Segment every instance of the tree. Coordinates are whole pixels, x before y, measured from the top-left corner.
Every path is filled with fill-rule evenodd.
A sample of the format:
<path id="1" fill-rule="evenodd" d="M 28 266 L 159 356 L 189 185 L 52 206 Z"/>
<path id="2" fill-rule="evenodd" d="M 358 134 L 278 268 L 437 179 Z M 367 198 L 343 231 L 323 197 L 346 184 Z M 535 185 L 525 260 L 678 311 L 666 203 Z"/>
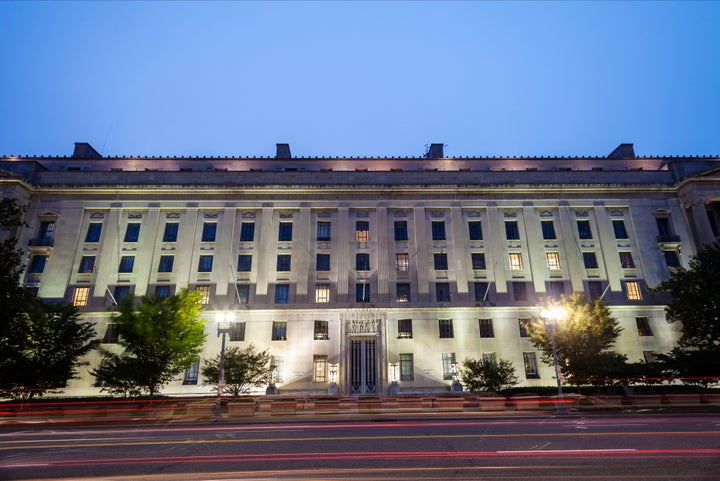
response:
<path id="1" fill-rule="evenodd" d="M 270 382 L 274 368 L 271 364 L 272 358 L 267 350 L 259 352 L 252 343 L 243 349 L 236 347 L 226 350 L 224 360 L 224 392 L 234 397 L 250 393 L 252 388 L 266 385 Z M 218 384 L 219 378 L 219 368 L 220 354 L 212 359 L 205 361 L 201 372 L 206 379 L 205 384 Z"/>
<path id="2" fill-rule="evenodd" d="M 589 302 L 581 293 L 562 298 L 559 304 L 567 314 L 565 318 L 558 321 L 556 330 L 552 320 L 535 318 L 527 326 L 527 332 L 533 345 L 541 350 L 543 362 L 553 366 L 551 331 L 555 329 L 555 338 L 558 361 L 563 377 L 573 384 L 581 384 L 588 382 L 599 384 L 613 382 L 613 378 L 621 377 L 625 370 L 626 356 L 612 352 L 607 352 L 614 344 L 622 329 L 611 315 L 608 306 L 600 299 Z"/>
<path id="3" fill-rule="evenodd" d="M 124 350 L 119 354 L 106 352 L 102 364 L 94 373 L 98 381 L 106 391 L 131 395 L 137 395 L 147 392 L 151 398 L 164 386 L 191 365 L 198 357 L 206 337 L 204 330 L 204 322 L 198 317 L 202 311 L 202 295 L 195 291 L 184 290 L 173 296 L 162 298 L 152 294 L 144 296 L 137 304 L 130 296 L 123 299 L 118 306 L 118 312 L 111 321 L 116 324 L 119 337 L 118 342 Z"/>
<path id="4" fill-rule="evenodd" d="M 519 383 L 515 368 L 510 361 L 501 359 L 494 361 L 470 359 L 466 359 L 463 363 L 461 374 L 462 382 L 466 389 L 472 392 L 498 392 L 511 387 Z"/>

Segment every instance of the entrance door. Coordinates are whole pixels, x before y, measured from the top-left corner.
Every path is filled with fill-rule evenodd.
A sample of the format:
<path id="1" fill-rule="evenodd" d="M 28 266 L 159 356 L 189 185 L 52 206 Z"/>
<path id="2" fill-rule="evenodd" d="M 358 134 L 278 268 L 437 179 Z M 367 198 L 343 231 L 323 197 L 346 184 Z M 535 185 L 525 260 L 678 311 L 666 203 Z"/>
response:
<path id="1" fill-rule="evenodd" d="M 350 343 L 350 395 L 375 395 L 378 393 L 377 380 L 377 342 L 375 338 L 351 338 Z"/>

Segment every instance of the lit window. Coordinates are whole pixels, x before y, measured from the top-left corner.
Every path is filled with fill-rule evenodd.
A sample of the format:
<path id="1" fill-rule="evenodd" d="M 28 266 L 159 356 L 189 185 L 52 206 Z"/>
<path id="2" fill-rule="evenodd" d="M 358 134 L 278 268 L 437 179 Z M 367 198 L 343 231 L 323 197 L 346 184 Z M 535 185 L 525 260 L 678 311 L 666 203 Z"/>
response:
<path id="1" fill-rule="evenodd" d="M 315 290 L 315 303 L 326 303 L 330 302 L 330 288 L 328 284 L 317 284 Z"/>
<path id="2" fill-rule="evenodd" d="M 547 266 L 549 270 L 560 270 L 560 258 L 558 252 L 546 252 L 546 256 Z"/>
<path id="3" fill-rule="evenodd" d="M 215 242 L 216 236 L 217 223 L 213 222 L 203 222 L 203 227 L 201 239 L 202 242 Z"/>
<path id="4" fill-rule="evenodd" d="M 177 242 L 178 230 L 179 224 L 175 222 L 170 222 L 165 224 L 164 232 L 163 237 L 163 242 Z"/>
<path id="5" fill-rule="evenodd" d="M 494 331 L 493 326 L 492 319 L 479 319 L 479 330 L 481 338 L 494 338 Z"/>
<path id="6" fill-rule="evenodd" d="M 356 221 L 356 227 L 355 238 L 356 242 L 369 242 L 369 222 L 365 221 Z"/>
<path id="7" fill-rule="evenodd" d="M 410 283 L 396 283 L 396 302 L 410 302 Z"/>
<path id="8" fill-rule="evenodd" d="M 314 320 L 314 340 L 329 340 L 329 332 L 328 321 L 318 320 Z"/>
<path id="9" fill-rule="evenodd" d="M 413 336 L 412 319 L 398 319 L 398 338 L 403 339 L 411 339 Z"/>
<path id="10" fill-rule="evenodd" d="M 637 281 L 627 281 L 625 282 L 627 298 L 629 300 L 642 300 L 642 294 L 639 282 Z"/>
<path id="11" fill-rule="evenodd" d="M 88 302 L 89 295 L 90 289 L 89 287 L 75 287 L 72 298 L 72 305 L 77 307 L 86 306 Z"/>
<path id="12" fill-rule="evenodd" d="M 442 340 L 442 338 L 453 338 L 454 336 L 453 323 L 452 319 L 441 319 L 438 321 L 439 331 L 439 336 Z"/>
<path id="13" fill-rule="evenodd" d="M 128 223 L 126 229 L 124 240 L 124 242 L 128 242 L 133 243 L 138 241 L 139 237 L 139 233 L 141 224 L 139 223 Z"/>
<path id="14" fill-rule="evenodd" d="M 272 325 L 272 341 L 285 341 L 287 332 L 287 322 L 283 321 L 274 321 Z"/>
<path id="15" fill-rule="evenodd" d="M 289 304 L 289 285 L 285 284 L 279 284 L 275 286 L 275 304 Z"/>
<path id="16" fill-rule="evenodd" d="M 448 265 L 447 254 L 443 253 L 434 253 L 433 257 L 434 263 L 434 270 L 448 270 Z"/>
<path id="17" fill-rule="evenodd" d="M 407 221 L 394 221 L 394 241 L 404 241 L 408 240 L 408 236 Z"/>
<path id="18" fill-rule="evenodd" d="M 442 360 L 443 380 L 449 380 L 453 379 L 454 370 L 454 366 L 456 363 L 455 357 L 455 353 L 442 353 Z"/>
<path id="19" fill-rule="evenodd" d="M 529 379 L 535 379 L 540 378 L 537 365 L 536 352 L 523 352 L 523 360 L 526 378 Z"/>
<path id="20" fill-rule="evenodd" d="M 331 241 L 331 222 L 317 222 L 317 241 Z"/>
<path id="21" fill-rule="evenodd" d="M 313 355 L 313 382 L 320 382 L 322 383 L 327 382 L 327 355 Z"/>
<path id="22" fill-rule="evenodd" d="M 237 272 L 251 272 L 252 268 L 252 255 L 243 254 L 238 256 L 238 261 Z"/>
<path id="23" fill-rule="evenodd" d="M 95 256 L 82 256 L 79 267 L 78 273 L 92 273 L 94 268 Z"/>
<path id="24" fill-rule="evenodd" d="M 255 222 L 241 222 L 240 241 L 243 242 L 252 242 L 254 239 L 254 234 Z"/>
<path id="25" fill-rule="evenodd" d="M 278 241 L 284 242 L 288 242 L 292 241 L 292 234 L 293 226 L 292 222 L 280 222 L 279 226 L 278 237 Z"/>
<path id="26" fill-rule="evenodd" d="M 431 226 L 432 236 L 432 240 L 446 240 L 445 225 L 445 221 L 432 221 Z"/>
<path id="27" fill-rule="evenodd" d="M 291 255 L 287 254 L 279 254 L 277 257 L 276 270 L 279 272 L 287 272 L 291 270 Z"/>
<path id="28" fill-rule="evenodd" d="M 635 317 L 636 322 L 637 330 L 639 336 L 653 336 L 653 333 L 649 323 L 649 319 L 646 317 Z"/>
<path id="29" fill-rule="evenodd" d="M 635 268 L 635 266 L 631 252 L 619 252 L 620 263 L 621 263 L 622 268 Z"/>
<path id="30" fill-rule="evenodd" d="M 482 225 L 481 221 L 468 221 L 469 233 L 469 240 L 483 240 Z"/>
<path id="31" fill-rule="evenodd" d="M 199 259 L 198 268 L 198 272 L 211 272 L 213 264 L 213 255 L 201 255 Z"/>
<path id="32" fill-rule="evenodd" d="M 407 271 L 409 268 L 409 253 L 395 253 L 396 265 L 396 270 L 401 271 Z"/>
<path id="33" fill-rule="evenodd" d="M 520 253 L 509 253 L 509 257 L 510 267 L 513 270 L 521 270 L 523 269 L 523 265 L 522 254 Z"/>
<path id="34" fill-rule="evenodd" d="M 414 368 L 413 353 L 399 353 L 400 381 L 410 381 L 414 380 Z"/>
<path id="35" fill-rule="evenodd" d="M 201 301 L 202 305 L 208 305 L 210 300 L 210 286 L 208 285 L 200 285 L 196 286 L 196 291 L 200 293 L 202 297 L 201 296 Z"/>
<path id="36" fill-rule="evenodd" d="M 545 221 L 541 221 L 542 236 L 544 240 L 554 240 L 557 238 L 554 226 L 554 221 L 550 220 Z"/>
<path id="37" fill-rule="evenodd" d="M 316 270 L 323 272 L 330 271 L 330 254 L 316 254 Z"/>

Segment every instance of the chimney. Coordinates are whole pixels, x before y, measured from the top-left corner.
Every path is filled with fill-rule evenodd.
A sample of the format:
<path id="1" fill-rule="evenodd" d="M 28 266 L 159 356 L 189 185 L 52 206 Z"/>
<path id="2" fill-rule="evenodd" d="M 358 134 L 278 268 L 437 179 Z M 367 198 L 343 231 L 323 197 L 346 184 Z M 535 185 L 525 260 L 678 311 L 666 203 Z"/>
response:
<path id="1" fill-rule="evenodd" d="M 608 155 L 608 159 L 634 159 L 635 155 L 634 151 L 633 144 L 629 143 L 622 143 L 614 150 Z"/>
<path id="2" fill-rule="evenodd" d="M 426 155 L 427 158 L 434 158 L 432 159 L 444 158 L 443 145 L 442 143 L 432 143 Z"/>
<path id="3" fill-rule="evenodd" d="M 290 149 L 289 144 L 285 143 L 277 143 L 276 146 L 276 154 L 275 158 L 280 159 L 288 159 L 292 158 Z"/>
<path id="4" fill-rule="evenodd" d="M 75 144 L 74 151 L 72 157 L 81 159 L 102 158 L 102 155 L 97 152 L 89 143 L 85 142 L 76 142 Z"/>

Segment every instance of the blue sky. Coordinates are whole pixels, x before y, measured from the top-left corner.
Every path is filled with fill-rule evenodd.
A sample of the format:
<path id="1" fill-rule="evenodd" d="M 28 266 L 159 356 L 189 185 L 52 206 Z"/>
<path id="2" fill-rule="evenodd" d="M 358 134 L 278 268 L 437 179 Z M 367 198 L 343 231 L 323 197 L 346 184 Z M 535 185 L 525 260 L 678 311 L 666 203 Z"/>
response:
<path id="1" fill-rule="evenodd" d="M 444 143 L 447 156 L 606 155 L 622 142 L 634 143 L 637 155 L 720 155 L 720 2 L 328 2 L 4 2 L 0 2 L 0 101 L 0 155 L 70 155 L 75 141 L 87 141 L 105 155 L 274 155 L 276 142 L 289 142 L 294 156 L 412 156 L 424 154 L 426 143 Z"/>

